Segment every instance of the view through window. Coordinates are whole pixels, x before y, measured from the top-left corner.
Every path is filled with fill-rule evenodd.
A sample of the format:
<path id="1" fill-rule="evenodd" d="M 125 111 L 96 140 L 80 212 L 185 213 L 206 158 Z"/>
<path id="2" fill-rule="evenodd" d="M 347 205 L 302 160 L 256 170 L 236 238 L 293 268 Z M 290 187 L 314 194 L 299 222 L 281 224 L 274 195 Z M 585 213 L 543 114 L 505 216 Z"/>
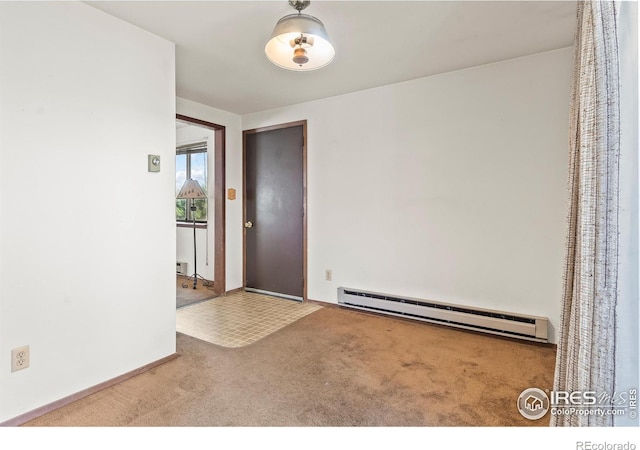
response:
<path id="1" fill-rule="evenodd" d="M 205 193 L 207 193 L 207 146 L 206 142 L 194 144 L 176 147 L 176 196 L 188 178 L 198 181 Z M 190 209 L 191 202 L 193 201 L 196 207 L 195 216 L 195 222 L 207 222 L 207 198 L 191 200 L 183 199 L 176 199 L 176 221 L 183 221 L 192 222 L 194 218 L 194 214 Z"/>

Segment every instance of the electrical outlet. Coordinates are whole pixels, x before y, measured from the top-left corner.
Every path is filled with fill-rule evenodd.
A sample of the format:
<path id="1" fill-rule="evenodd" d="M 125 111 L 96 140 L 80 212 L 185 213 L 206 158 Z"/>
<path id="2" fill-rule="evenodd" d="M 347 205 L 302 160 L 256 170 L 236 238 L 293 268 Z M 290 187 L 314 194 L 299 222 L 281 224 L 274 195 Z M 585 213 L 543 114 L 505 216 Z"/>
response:
<path id="1" fill-rule="evenodd" d="M 329 269 L 328 268 L 325 272 L 325 277 L 326 281 L 331 281 L 332 279 L 332 271 Z"/>
<path id="2" fill-rule="evenodd" d="M 29 346 L 24 346 L 18 348 L 12 349 L 11 354 L 11 371 L 13 372 L 24 369 L 28 368 L 30 364 Z"/>

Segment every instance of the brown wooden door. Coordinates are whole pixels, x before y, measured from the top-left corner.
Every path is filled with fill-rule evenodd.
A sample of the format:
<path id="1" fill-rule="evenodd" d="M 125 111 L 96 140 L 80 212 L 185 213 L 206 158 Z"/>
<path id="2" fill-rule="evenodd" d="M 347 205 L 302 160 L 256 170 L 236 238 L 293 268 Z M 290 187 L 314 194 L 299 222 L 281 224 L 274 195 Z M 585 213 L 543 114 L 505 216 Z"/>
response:
<path id="1" fill-rule="evenodd" d="M 245 286 L 246 290 L 275 294 L 302 301 L 304 294 L 304 128 L 302 124 L 283 128 L 270 129 L 263 131 L 257 130 L 245 133 Z"/>

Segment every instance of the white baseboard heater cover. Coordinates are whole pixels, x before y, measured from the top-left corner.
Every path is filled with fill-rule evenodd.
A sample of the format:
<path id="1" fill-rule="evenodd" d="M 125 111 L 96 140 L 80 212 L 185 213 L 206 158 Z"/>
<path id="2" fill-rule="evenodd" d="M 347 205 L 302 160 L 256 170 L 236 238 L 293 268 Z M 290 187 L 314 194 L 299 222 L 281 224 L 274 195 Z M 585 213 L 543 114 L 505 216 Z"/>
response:
<path id="1" fill-rule="evenodd" d="M 176 269 L 176 273 L 182 275 L 187 275 L 188 267 L 187 262 L 177 262 Z"/>
<path id="2" fill-rule="evenodd" d="M 396 316 L 465 329 L 532 341 L 548 343 L 548 319 L 544 317 L 531 316 L 512 313 L 444 303 L 372 292 L 340 287 L 338 291 L 338 304 L 351 308 Z"/>

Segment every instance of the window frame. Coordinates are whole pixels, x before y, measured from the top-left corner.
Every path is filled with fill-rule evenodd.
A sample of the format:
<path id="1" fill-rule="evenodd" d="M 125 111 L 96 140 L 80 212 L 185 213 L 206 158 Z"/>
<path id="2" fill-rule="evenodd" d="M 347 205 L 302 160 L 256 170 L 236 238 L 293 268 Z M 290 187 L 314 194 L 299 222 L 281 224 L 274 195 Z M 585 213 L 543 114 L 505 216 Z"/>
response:
<path id="1" fill-rule="evenodd" d="M 182 155 L 186 155 L 185 172 L 186 179 L 190 179 L 192 166 L 191 159 L 193 154 L 205 154 L 205 164 L 204 168 L 205 172 L 205 180 L 207 185 L 208 181 L 208 155 L 208 141 L 200 141 L 192 143 L 180 145 L 176 146 L 176 157 Z M 176 221 L 178 225 L 194 224 L 194 222 L 190 206 L 191 202 L 187 199 L 185 199 L 185 219 L 178 219 L 176 215 Z M 208 224 L 209 213 L 208 196 L 204 199 L 206 206 L 206 219 L 195 220 L 195 224 L 202 226 Z M 208 190 L 206 185 L 201 187 L 208 195 Z"/>

